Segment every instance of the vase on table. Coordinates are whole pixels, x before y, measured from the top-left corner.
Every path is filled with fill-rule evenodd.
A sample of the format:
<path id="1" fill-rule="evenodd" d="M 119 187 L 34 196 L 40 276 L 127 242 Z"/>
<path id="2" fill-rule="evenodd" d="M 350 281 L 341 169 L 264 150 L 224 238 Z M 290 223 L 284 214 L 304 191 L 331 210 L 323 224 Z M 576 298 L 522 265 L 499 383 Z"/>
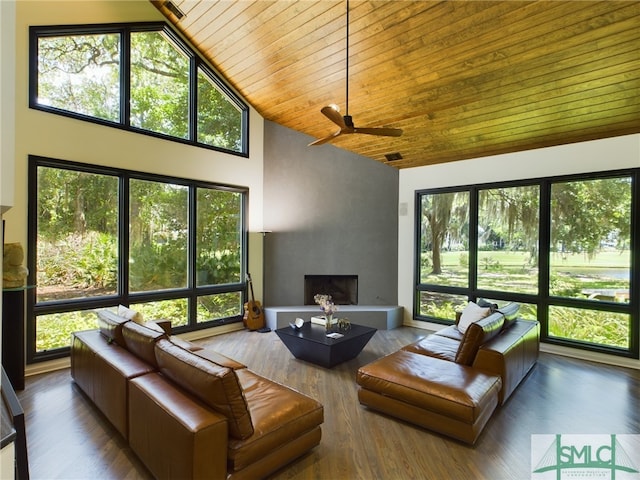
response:
<path id="1" fill-rule="evenodd" d="M 327 314 L 326 316 L 325 314 L 326 322 L 326 331 L 329 333 L 332 327 L 333 315 L 331 314 L 332 315 Z"/>

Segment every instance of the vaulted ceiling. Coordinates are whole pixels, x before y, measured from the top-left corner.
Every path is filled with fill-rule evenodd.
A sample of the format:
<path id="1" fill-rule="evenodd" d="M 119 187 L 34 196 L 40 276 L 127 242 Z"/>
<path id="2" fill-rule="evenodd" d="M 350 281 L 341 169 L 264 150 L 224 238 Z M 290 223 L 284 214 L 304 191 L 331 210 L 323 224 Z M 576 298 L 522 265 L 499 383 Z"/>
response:
<path id="1" fill-rule="evenodd" d="M 399 168 L 419 166 L 640 132 L 640 1 L 386 1 L 349 0 L 349 86 L 348 111 L 357 127 L 395 127 L 405 131 L 399 138 L 357 134 L 340 136 L 332 141 L 333 145 Z M 339 128 L 319 112 L 324 105 L 337 104 L 346 114 L 346 0 L 171 0 L 184 15 L 181 19 L 161 0 L 151 2 L 190 40 L 225 78 L 264 118 L 313 137 L 311 141 L 331 134 Z M 401 160 L 388 161 L 385 155 L 399 152 Z"/>

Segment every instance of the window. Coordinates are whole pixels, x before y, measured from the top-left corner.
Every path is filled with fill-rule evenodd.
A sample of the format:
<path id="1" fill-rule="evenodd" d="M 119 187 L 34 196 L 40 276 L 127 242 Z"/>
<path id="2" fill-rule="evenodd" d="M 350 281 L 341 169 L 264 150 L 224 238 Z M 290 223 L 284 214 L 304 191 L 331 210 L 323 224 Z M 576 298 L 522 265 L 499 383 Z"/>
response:
<path id="1" fill-rule="evenodd" d="M 241 121 L 243 111 L 240 104 L 236 102 L 217 86 L 217 81 L 210 71 L 199 67 L 197 83 L 198 92 L 197 99 L 197 143 L 234 151 L 242 151 L 243 145 L 243 125 Z"/>
<path id="2" fill-rule="evenodd" d="M 538 290 L 539 208 L 540 189 L 538 185 L 500 188 L 479 189 L 478 194 L 478 209 L 476 278 L 478 289 L 485 290 L 506 290 L 514 292 L 537 294 Z"/>
<path id="3" fill-rule="evenodd" d="M 521 303 L 521 316 L 541 321 L 543 341 L 608 353 L 638 358 L 639 312 L 633 305 L 638 305 L 639 287 L 631 281 L 640 275 L 632 261 L 633 245 L 639 242 L 640 209 L 636 208 L 638 171 L 545 179 L 536 181 L 462 187 L 417 192 L 417 251 L 415 318 L 448 324 L 467 301 L 484 298 L 500 305 L 513 301 Z"/>
<path id="4" fill-rule="evenodd" d="M 466 296 L 456 294 L 456 288 L 466 288 L 469 281 L 469 192 L 443 192 L 423 195 L 420 201 L 421 208 L 420 245 L 419 259 L 420 283 L 429 286 L 419 293 L 418 314 L 441 319 L 453 318 L 456 306 L 464 302 Z M 449 290 L 442 290 L 442 287 L 453 287 Z"/>
<path id="5" fill-rule="evenodd" d="M 631 256 L 632 180 L 630 176 L 557 182 L 551 184 L 551 230 L 549 250 L 550 278 L 549 294 L 559 298 L 558 302 L 569 301 L 566 305 L 551 307 L 549 314 L 549 336 L 555 339 L 565 339 L 610 346 L 625 349 L 629 348 L 633 329 L 631 325 L 632 317 L 627 308 L 590 310 L 588 303 L 612 303 L 628 308 L 630 300 Z"/>
<path id="6" fill-rule="evenodd" d="M 130 94 L 130 126 L 179 138 L 188 139 L 189 132 L 189 57 L 161 31 L 151 32 L 132 32 L 130 36 L 131 43 Z"/>
<path id="7" fill-rule="evenodd" d="M 40 36 L 37 40 L 37 54 L 31 56 L 31 61 L 37 61 L 37 105 L 54 110 L 64 110 L 87 116 L 114 122 L 120 122 L 121 36 L 115 33 L 75 34 L 60 36 Z"/>
<path id="8" fill-rule="evenodd" d="M 469 192 L 448 192 L 422 196 L 422 224 L 421 261 L 420 266 L 421 280 L 426 283 L 435 283 L 439 285 L 460 286 L 468 286 L 469 244 Z"/>
<path id="9" fill-rule="evenodd" d="M 30 74 L 30 106 L 36 109 L 90 121 L 204 147 L 248 156 L 248 108 L 214 73 L 210 67 L 164 23 L 53 27 L 31 27 Z"/>
<path id="10" fill-rule="evenodd" d="M 243 200 L 241 195 L 218 190 L 197 188 L 197 209 L 196 213 L 197 225 L 197 251 L 196 255 L 197 285 L 202 286 L 220 284 L 228 284 L 240 282 L 242 278 L 241 264 L 241 240 L 240 236 L 242 219 L 239 214 Z"/>
<path id="11" fill-rule="evenodd" d="M 129 183 L 130 187 L 129 202 L 129 255 L 128 259 L 129 271 L 129 292 L 142 292 L 169 289 L 186 288 L 188 283 L 188 187 L 160 181 L 152 181 L 132 178 Z"/>
<path id="12" fill-rule="evenodd" d="M 631 177 L 619 177 L 588 180 L 558 182 L 551 185 L 551 226 L 550 249 L 551 295 L 572 298 L 586 298 L 597 301 L 613 301 L 624 302 L 629 300 L 631 264 L 630 236 L 631 232 Z M 580 277 L 580 282 L 571 281 Z"/>
<path id="13" fill-rule="evenodd" d="M 115 307 L 122 303 L 140 311 L 146 319 L 170 319 L 176 332 L 241 321 L 245 296 L 246 235 L 245 218 L 246 189 L 232 188 L 181 179 L 163 177 L 30 156 L 29 244 L 36 246 L 28 251 L 30 283 L 37 286 L 28 304 L 29 361 L 49 359 L 68 354 L 71 332 L 97 327 L 94 309 Z"/>
<path id="14" fill-rule="evenodd" d="M 35 209 L 38 226 L 35 239 L 38 251 L 36 267 L 36 298 L 38 303 L 74 300 L 117 294 L 118 272 L 119 229 L 118 220 L 119 189 L 117 176 L 42 166 L 36 172 L 36 196 Z"/>

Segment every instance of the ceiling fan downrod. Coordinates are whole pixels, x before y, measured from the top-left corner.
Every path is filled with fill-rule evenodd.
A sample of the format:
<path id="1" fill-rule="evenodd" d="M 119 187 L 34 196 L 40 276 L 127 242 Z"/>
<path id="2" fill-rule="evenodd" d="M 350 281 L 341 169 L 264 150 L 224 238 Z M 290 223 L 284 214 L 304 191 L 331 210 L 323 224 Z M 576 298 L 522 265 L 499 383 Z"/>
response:
<path id="1" fill-rule="evenodd" d="M 349 0 L 346 0 L 346 59 L 345 66 L 346 72 L 345 103 L 346 110 L 345 117 L 349 117 L 349 107 L 348 103 L 349 95 L 349 34 Z M 353 125 L 352 121 L 350 125 Z"/>
<path id="2" fill-rule="evenodd" d="M 321 109 L 322 114 L 339 127 L 339 130 L 328 136 L 311 142 L 309 146 L 321 145 L 330 141 L 343 134 L 353 134 L 355 133 L 382 136 L 388 136 L 397 137 L 402 135 L 402 130 L 393 128 L 356 128 L 349 113 L 349 34 L 349 0 L 346 0 L 346 34 L 345 89 L 345 101 L 346 111 L 344 116 L 340 115 L 339 108 L 335 105 L 326 106 Z"/>

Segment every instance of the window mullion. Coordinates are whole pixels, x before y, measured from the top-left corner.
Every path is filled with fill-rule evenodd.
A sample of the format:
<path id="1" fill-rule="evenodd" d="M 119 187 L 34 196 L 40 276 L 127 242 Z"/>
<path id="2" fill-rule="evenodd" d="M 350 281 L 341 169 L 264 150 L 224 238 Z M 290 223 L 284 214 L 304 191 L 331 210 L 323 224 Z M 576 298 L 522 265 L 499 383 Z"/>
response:
<path id="1" fill-rule="evenodd" d="M 188 299 L 188 317 L 187 324 L 194 327 L 197 323 L 197 299 L 198 295 L 197 274 L 197 253 L 198 251 L 196 243 L 198 239 L 197 231 L 198 227 L 197 220 L 197 187 L 192 185 L 189 189 L 188 208 L 188 284 L 188 288 L 192 293 Z"/>
<path id="2" fill-rule="evenodd" d="M 128 128 L 130 127 L 130 114 L 131 108 L 130 104 L 131 96 L 131 83 L 130 78 L 131 72 L 130 57 L 131 38 L 130 40 L 131 30 L 126 28 L 121 34 L 121 52 L 120 56 L 121 60 L 121 85 L 120 98 L 121 124 Z"/>
<path id="3" fill-rule="evenodd" d="M 550 247 L 551 239 L 551 181 L 542 181 L 540 185 L 540 213 L 539 226 L 540 224 L 538 262 L 539 266 L 538 281 L 538 305 L 537 309 L 539 322 L 541 327 L 541 336 L 543 339 L 548 337 L 549 313 L 549 302 L 550 296 L 549 292 L 550 282 L 550 257 L 551 251 Z"/>
<path id="4" fill-rule="evenodd" d="M 475 297 L 478 283 L 478 241 L 478 201 L 479 189 L 476 187 L 471 187 L 469 194 L 469 267 L 468 276 L 469 280 L 468 285 L 470 296 Z"/>
<path id="5" fill-rule="evenodd" d="M 198 134 L 198 63 L 194 55 L 190 57 L 189 91 L 189 139 L 193 142 L 197 142 Z"/>
<path id="6" fill-rule="evenodd" d="M 130 196 L 129 184 L 130 178 L 128 175 L 121 175 L 119 185 L 120 190 L 119 195 L 119 219 L 118 226 L 119 250 L 118 267 L 119 271 L 118 286 L 118 292 L 124 303 L 129 304 L 129 254 L 130 256 L 129 245 L 130 234 L 129 230 L 130 220 L 129 216 Z"/>
<path id="7" fill-rule="evenodd" d="M 640 209 L 639 205 L 640 199 L 640 172 L 636 171 L 632 176 L 631 209 L 631 262 L 632 268 L 631 272 L 630 285 L 631 321 L 629 345 L 634 358 L 640 358 Z"/>

